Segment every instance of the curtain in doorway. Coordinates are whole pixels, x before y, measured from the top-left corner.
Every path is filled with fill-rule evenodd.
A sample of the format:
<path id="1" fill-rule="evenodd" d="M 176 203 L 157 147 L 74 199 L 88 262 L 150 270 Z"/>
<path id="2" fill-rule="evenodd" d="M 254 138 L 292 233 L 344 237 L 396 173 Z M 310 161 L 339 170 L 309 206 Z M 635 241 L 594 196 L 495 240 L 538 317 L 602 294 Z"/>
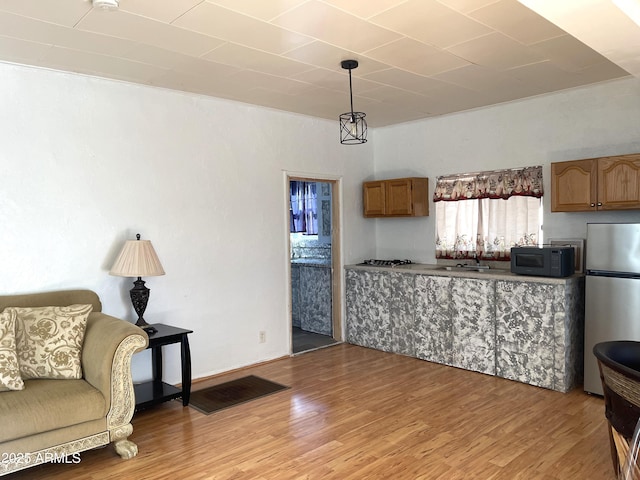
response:
<path id="1" fill-rule="evenodd" d="M 290 232 L 294 233 L 301 232 L 308 235 L 318 235 L 317 207 L 316 182 L 292 181 L 290 183 Z"/>

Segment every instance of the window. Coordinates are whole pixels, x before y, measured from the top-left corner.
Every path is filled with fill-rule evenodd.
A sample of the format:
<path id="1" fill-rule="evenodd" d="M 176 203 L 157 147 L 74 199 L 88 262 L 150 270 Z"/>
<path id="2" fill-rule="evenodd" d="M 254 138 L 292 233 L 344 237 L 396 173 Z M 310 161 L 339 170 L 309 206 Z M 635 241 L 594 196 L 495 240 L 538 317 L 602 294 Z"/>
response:
<path id="1" fill-rule="evenodd" d="M 537 245 L 541 238 L 542 212 L 542 166 L 534 167 L 438 177 L 434 197 L 436 209 L 436 258 L 475 258 L 489 260 L 510 260 L 510 247 L 525 245 Z"/>

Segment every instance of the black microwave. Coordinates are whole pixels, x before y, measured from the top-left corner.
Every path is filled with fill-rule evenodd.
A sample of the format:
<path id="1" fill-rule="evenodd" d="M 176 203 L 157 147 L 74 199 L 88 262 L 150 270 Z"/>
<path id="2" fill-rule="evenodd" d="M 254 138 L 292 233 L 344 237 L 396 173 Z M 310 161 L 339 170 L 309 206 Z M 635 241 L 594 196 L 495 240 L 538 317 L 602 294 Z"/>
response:
<path id="1" fill-rule="evenodd" d="M 511 272 L 517 274 L 541 276 L 552 277 L 567 277 L 573 275 L 575 272 L 574 248 L 570 246 L 566 247 L 548 246 L 540 247 L 511 247 Z"/>

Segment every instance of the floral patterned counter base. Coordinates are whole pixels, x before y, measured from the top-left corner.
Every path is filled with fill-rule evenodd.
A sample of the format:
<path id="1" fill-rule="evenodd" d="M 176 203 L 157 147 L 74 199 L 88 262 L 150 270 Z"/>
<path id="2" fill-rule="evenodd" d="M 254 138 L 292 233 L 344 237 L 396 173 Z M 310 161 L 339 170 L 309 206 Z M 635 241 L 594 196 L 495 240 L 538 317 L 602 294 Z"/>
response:
<path id="1" fill-rule="evenodd" d="M 304 263 L 292 263 L 291 268 L 292 302 L 292 325 L 306 331 L 331 336 L 333 331 L 332 320 L 332 288 L 331 267 L 330 260 L 323 263 L 308 262 Z"/>
<path id="2" fill-rule="evenodd" d="M 346 325 L 347 341 L 353 344 L 406 355 L 434 362 L 505 378 L 566 393 L 581 383 L 583 368 L 584 278 L 580 276 L 558 279 L 545 279 L 496 273 L 460 275 L 449 275 L 445 272 L 398 271 L 387 267 L 347 266 L 346 271 Z"/>

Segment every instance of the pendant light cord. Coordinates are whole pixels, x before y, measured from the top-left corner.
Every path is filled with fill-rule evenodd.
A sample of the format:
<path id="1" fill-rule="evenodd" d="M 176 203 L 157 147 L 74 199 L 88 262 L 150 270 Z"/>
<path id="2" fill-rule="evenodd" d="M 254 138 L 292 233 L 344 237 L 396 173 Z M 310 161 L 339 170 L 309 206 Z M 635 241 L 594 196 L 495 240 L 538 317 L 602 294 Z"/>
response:
<path id="1" fill-rule="evenodd" d="M 349 74 L 350 92 L 350 96 L 351 116 L 351 122 L 355 124 L 355 119 L 353 109 L 353 100 L 352 87 L 352 83 L 351 68 L 349 68 Z"/>

